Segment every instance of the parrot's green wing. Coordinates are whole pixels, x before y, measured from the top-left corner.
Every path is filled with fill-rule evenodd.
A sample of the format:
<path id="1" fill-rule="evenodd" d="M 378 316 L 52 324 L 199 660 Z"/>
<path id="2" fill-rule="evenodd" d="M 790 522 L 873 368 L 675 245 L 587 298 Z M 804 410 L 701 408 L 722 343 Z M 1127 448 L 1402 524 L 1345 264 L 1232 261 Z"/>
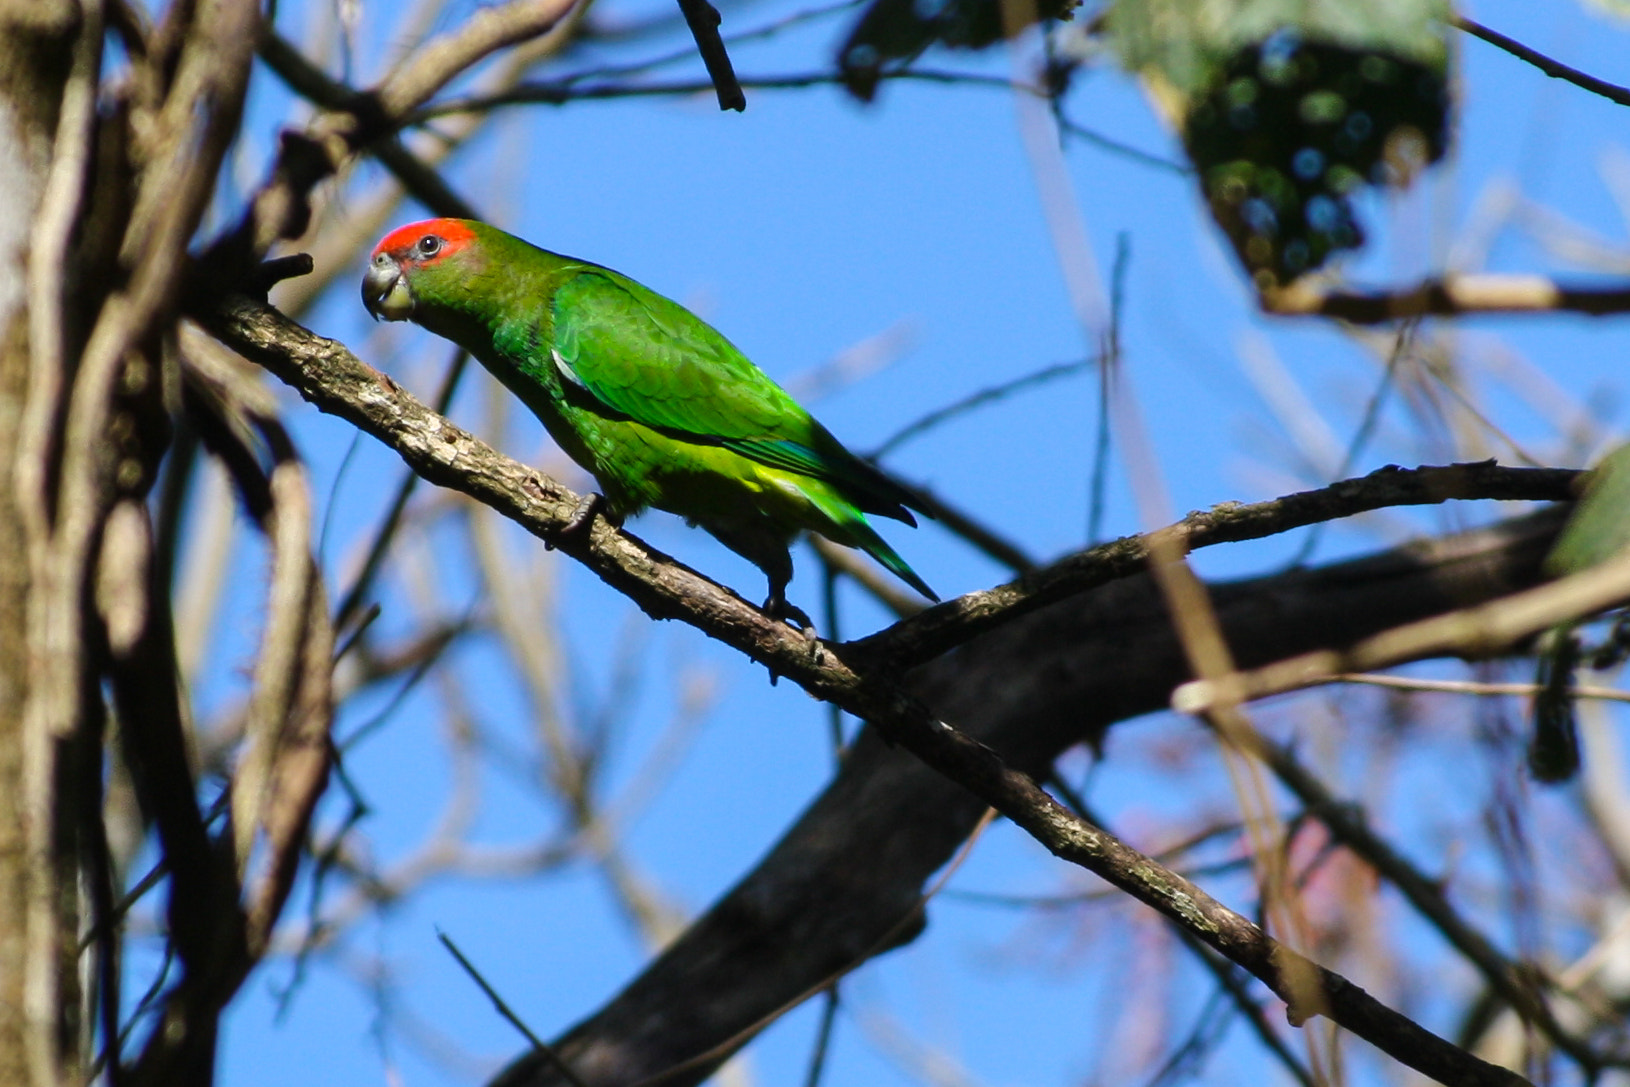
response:
<path id="1" fill-rule="evenodd" d="M 587 391 L 608 408 L 645 425 L 721 446 L 763 464 L 816 478 L 841 487 L 862 510 L 916 523 L 904 508 L 911 496 L 847 450 L 797 403 L 720 334 L 683 307 L 610 270 L 586 268 L 560 285 L 553 298 L 554 363 L 565 380 Z"/>

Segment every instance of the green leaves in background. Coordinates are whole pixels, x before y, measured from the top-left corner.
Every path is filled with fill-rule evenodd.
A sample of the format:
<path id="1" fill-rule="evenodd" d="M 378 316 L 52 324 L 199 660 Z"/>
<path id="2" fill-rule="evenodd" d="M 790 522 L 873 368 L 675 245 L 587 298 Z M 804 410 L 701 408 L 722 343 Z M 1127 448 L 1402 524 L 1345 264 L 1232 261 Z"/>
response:
<path id="1" fill-rule="evenodd" d="M 1106 30 L 1126 67 L 1140 74 L 1178 126 L 1214 217 L 1227 235 L 1258 289 L 1270 289 L 1320 267 L 1333 254 L 1360 246 L 1365 238 L 1349 199 L 1363 185 L 1402 185 L 1445 152 L 1449 135 L 1448 10 L 1446 0 L 1118 0 L 1106 15 Z"/>
<path id="2" fill-rule="evenodd" d="M 1630 652 L 1630 627 L 1621 615 L 1603 646 L 1583 650 L 1571 624 L 1564 624 L 1548 633 L 1538 646 L 1538 693 L 1534 705 L 1534 732 L 1528 752 L 1529 768 L 1538 781 L 1553 782 L 1570 779 L 1580 764 L 1571 685 L 1574 668 L 1587 656 L 1592 667 L 1600 669 L 1621 664 Z M 1630 546 L 1630 443 L 1611 450 L 1586 478 L 1583 493 L 1560 537 L 1545 561 L 1547 572 L 1559 576 L 1577 573 L 1608 560 Z"/>
<path id="3" fill-rule="evenodd" d="M 1587 478 L 1584 491 L 1556 545 L 1546 560 L 1546 568 L 1551 574 L 1562 575 L 1576 573 L 1606 560 L 1630 544 L 1630 444 L 1616 447 L 1605 456 Z"/>
<path id="4" fill-rule="evenodd" d="M 1574 672 L 1581 662 L 1581 644 L 1572 624 L 1564 624 L 1547 632 L 1537 647 L 1536 695 L 1533 702 L 1533 729 L 1527 751 L 1527 763 L 1534 780 L 1549 784 L 1570 780 L 1580 769 L 1580 754 L 1573 683 Z"/>
<path id="5" fill-rule="evenodd" d="M 871 101 L 884 66 L 896 61 L 908 62 L 934 43 L 965 49 L 982 49 L 1043 19 L 1068 19 L 1080 0 L 874 0 L 863 13 L 838 53 L 838 65 L 850 93 L 864 101 Z"/>

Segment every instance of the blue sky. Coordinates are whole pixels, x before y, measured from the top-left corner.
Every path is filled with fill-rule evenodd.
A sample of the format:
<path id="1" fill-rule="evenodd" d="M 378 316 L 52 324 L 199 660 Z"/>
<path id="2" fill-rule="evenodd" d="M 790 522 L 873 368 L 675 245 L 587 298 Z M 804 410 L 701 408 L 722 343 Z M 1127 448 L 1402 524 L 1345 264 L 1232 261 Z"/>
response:
<path id="1" fill-rule="evenodd" d="M 710 97 L 594 102 L 513 111 L 454 160 L 453 184 L 494 222 L 539 244 L 614 267 L 697 310 L 778 380 L 792 385 L 845 350 L 891 331 L 906 345 L 884 366 L 809 403 L 851 448 L 870 449 L 915 418 L 985 387 L 1091 353 L 1095 344 L 1074 315 L 1011 93 L 998 89 L 894 82 L 867 108 L 829 87 L 750 93 L 745 114 L 720 114 Z M 276 999 L 292 968 L 274 960 L 253 977 L 227 1022 L 220 1077 L 227 1084 L 472 1084 L 523 1047 L 436 943 L 437 927 L 452 935 L 538 1033 L 552 1036 L 593 1010 L 637 970 L 643 955 L 595 872 L 580 863 L 542 879 L 439 880 L 351 931 L 337 956 L 315 960 L 281 1016 Z M 1345 448 L 1380 377 L 1377 353 L 1319 324 L 1260 318 L 1188 179 L 1072 139 L 1063 158 L 1100 275 L 1125 236 L 1130 252 L 1124 320 L 1127 380 L 1149 429 L 1173 514 L 1227 500 L 1258 500 L 1325 481 L 1292 457 L 1285 424 L 1250 373 L 1274 373 L 1312 408 L 1290 420 Z M 563 632 L 561 705 L 587 714 L 622 686 L 610 647 L 629 645 L 640 670 L 607 784 L 615 797 L 666 730 L 676 687 L 704 683 L 713 695 L 676 771 L 629 826 L 629 854 L 671 901 L 695 912 L 736 879 L 820 788 L 832 769 L 823 709 L 685 628 L 646 622 L 602 584 L 514 530 L 502 544 L 544 567 Z M 960 1060 L 974 1083 L 1117 1082 L 1139 1032 L 1114 1018 L 1139 954 L 1161 955 L 1146 916 L 1117 903 L 1063 924 L 950 898 L 935 904 L 927 935 L 848 982 L 827 1083 L 912 1083 L 887 1056 L 888 1016 Z M 1453 155 L 1407 195 L 1364 206 L 1376 245 L 1351 267 L 1357 280 L 1389 284 L 1442 268 L 1504 191 L 1571 217 L 1628 259 L 1625 111 L 1555 82 L 1479 42 L 1461 38 L 1460 123 Z M 1085 544 L 1096 413 L 1094 379 L 1076 375 L 959 418 L 892 453 L 887 466 L 996 525 L 1038 558 L 1056 557 Z M 1630 340 L 1620 322 L 1562 318 L 1468 320 L 1456 334 L 1456 357 L 1486 417 L 1542 462 L 1587 455 L 1544 397 L 1578 405 L 1596 441 L 1624 430 L 1622 363 Z M 347 762 L 372 809 L 360 829 L 379 858 L 402 856 L 423 836 L 448 785 L 439 702 L 422 690 Z M 1092 798 L 1140 837 L 1201 806 L 1228 813 L 1228 792 L 1187 723 L 1165 718 L 1124 726 L 1092 781 Z M 404 469 L 386 449 L 353 433 L 289 395 L 284 400 L 328 519 L 325 565 L 339 582 Z M 415 327 L 372 327 L 356 299 L 363 250 L 308 321 L 429 399 L 446 347 Z M 1607 79 L 1630 83 L 1623 28 L 1576 5 L 1498 2 L 1470 14 Z M 1102 64 L 1081 74 L 1066 106 L 1075 121 L 1156 155 L 1176 158 L 1176 146 L 1129 78 Z M 951 886 L 1014 894 L 1088 885 L 1010 827 L 995 828 Z M 476 711 L 496 733 L 524 746 L 533 710 L 490 639 L 473 640 L 454 662 Z M 992 585 L 1003 572 L 931 523 L 915 531 L 889 524 L 884 534 L 944 597 Z M 1425 439 L 1396 397 L 1356 469 L 1512 453 L 1497 438 Z M 473 837 L 491 845 L 529 840 L 556 819 L 492 759 L 486 759 Z M 629 526 L 656 545 L 756 600 L 762 575 L 677 519 L 654 513 Z M 827 63 L 844 23 L 822 19 L 732 52 L 742 76 L 803 72 Z M 756 1083 L 801 1083 L 815 1022 L 808 1007 L 786 1018 L 748 1051 Z M 517 409 L 495 435 L 485 377 L 466 381 L 452 414 L 522 458 L 552 464 L 540 428 Z M 1485 507 L 1378 519 L 1321 536 L 1321 559 L 1497 513 Z M 240 599 L 223 621 L 205 702 L 229 699 L 253 644 L 257 605 Z M 441 609 L 452 615 L 482 599 L 464 544 L 446 538 L 427 545 Z M 246 128 L 245 179 L 287 115 L 288 98 L 261 69 Z M 1482 267 L 1580 275 L 1509 225 L 1495 233 Z M 1276 568 L 1300 547 L 1300 538 L 1199 555 L 1208 576 L 1238 576 Z M 364 4 L 356 72 L 367 82 L 394 46 L 388 5 Z M 1262 1059 L 1238 1027 L 1201 1082 L 1261 1082 Z M 1111 463 L 1104 532 L 1117 535 L 1140 526 L 1123 462 Z M 373 955 L 392 962 L 394 1021 L 344 967 Z M 800 6 L 768 0 L 724 7 L 726 34 L 770 23 Z M 1176 744 L 1208 792 L 1163 792 L 1159 753 Z M 1111 924 L 1132 933 L 1115 963 L 1080 959 L 1081 940 Z M 400 630 L 412 612 L 411 589 L 395 578 L 383 585 L 381 630 Z M 931 67 L 1005 74 L 1011 58 L 1000 48 L 984 56 L 932 54 Z M 790 598 L 814 613 L 820 596 L 817 564 L 802 550 Z M 878 608 L 845 589 L 844 630 L 851 635 L 886 622 Z M 1200 982 L 1172 997 L 1171 1036 L 1185 1031 L 1209 992 Z M 458 1041 L 476 1063 L 435 1059 L 414 1021 Z M 603 0 L 596 17 L 631 22 L 666 5 Z M 617 58 L 661 55 L 684 41 L 671 35 L 618 48 Z M 1422 822 L 1452 828 L 1472 807 L 1447 797 Z M 361 699 L 338 726 L 343 736 L 382 705 L 391 691 Z M 318 7 L 284 3 L 278 23 L 296 38 Z M 358 193 L 379 175 L 366 165 L 350 181 Z M 239 571 L 253 584 L 260 559 L 249 552 Z M 1422 970 L 1442 957 L 1420 937 Z M 474 9 L 454 3 L 447 24 Z"/>

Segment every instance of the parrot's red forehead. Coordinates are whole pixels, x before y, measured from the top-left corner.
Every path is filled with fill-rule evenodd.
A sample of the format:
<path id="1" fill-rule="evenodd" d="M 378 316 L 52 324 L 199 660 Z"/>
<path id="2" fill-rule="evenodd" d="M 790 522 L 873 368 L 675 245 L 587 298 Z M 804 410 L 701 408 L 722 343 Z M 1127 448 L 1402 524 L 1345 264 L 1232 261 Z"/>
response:
<path id="1" fill-rule="evenodd" d="M 438 218 L 411 223 L 400 227 L 387 234 L 375 247 L 373 255 L 384 253 L 395 255 L 405 253 L 417 245 L 420 239 L 428 235 L 438 236 L 444 244 L 436 256 L 445 256 L 457 251 L 475 241 L 475 233 L 463 219 Z"/>

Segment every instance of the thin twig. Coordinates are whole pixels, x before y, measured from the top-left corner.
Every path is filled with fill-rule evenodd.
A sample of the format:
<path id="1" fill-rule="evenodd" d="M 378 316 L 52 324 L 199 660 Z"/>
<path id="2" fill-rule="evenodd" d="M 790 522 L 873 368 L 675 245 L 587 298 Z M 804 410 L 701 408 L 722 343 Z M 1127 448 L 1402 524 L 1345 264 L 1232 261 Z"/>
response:
<path id="1" fill-rule="evenodd" d="M 1380 381 L 1369 397 L 1359 423 L 1334 474 L 1336 478 L 1344 478 L 1355 468 L 1362 452 L 1380 423 L 1383 408 L 1396 383 L 1398 370 L 1419 326 L 1419 320 L 1408 320 L 1397 332 Z M 1312 529 L 1288 565 L 1300 566 L 1309 561 L 1316 550 L 1321 539 L 1323 528 L 1322 524 Z"/>
<path id="2" fill-rule="evenodd" d="M 838 2 L 795 12 L 766 24 L 737 34 L 724 36 L 722 40 L 727 47 L 771 37 L 791 27 L 858 7 L 866 0 L 838 0 Z M 558 83 L 569 84 L 589 79 L 604 81 L 611 78 L 635 75 L 688 60 L 695 55 L 695 50 L 688 46 L 644 60 L 581 70 L 559 78 Z"/>
<path id="3" fill-rule="evenodd" d="M 678 80 L 643 83 L 596 83 L 580 87 L 569 77 L 561 80 L 542 82 L 523 82 L 503 92 L 445 99 L 420 109 L 405 119 L 406 125 L 418 124 L 442 116 L 484 111 L 511 105 L 532 104 L 564 105 L 570 102 L 585 100 L 680 96 L 704 93 L 715 88 L 709 80 Z M 1006 90 L 1020 89 L 1034 91 L 1030 85 L 987 74 L 918 69 L 886 73 L 887 78 L 989 87 Z M 752 89 L 793 89 L 842 84 L 841 76 L 831 71 L 820 71 L 738 79 L 742 87 Z"/>
<path id="4" fill-rule="evenodd" d="M 1588 1076 L 1600 1067 L 1601 1059 L 1560 1024 L 1526 973 L 1509 962 L 1492 943 L 1451 905 L 1437 881 L 1429 878 L 1374 830 L 1358 806 L 1340 801 L 1296 756 L 1295 752 L 1254 732 L 1245 739 L 1274 774 L 1329 831 L 1332 837 L 1361 857 L 1399 890 L 1415 909 L 1482 974 L 1490 989 L 1586 1071 Z"/>
<path id="5" fill-rule="evenodd" d="M 1263 1010 L 1247 989 L 1244 980 L 1238 973 L 1239 968 L 1207 946 L 1181 925 L 1168 922 L 1168 927 L 1190 953 L 1210 972 L 1265 1046 L 1304 1087 L 1318 1087 L 1317 1080 L 1268 1022 Z M 1098 822 L 1097 814 L 1087 806 L 1085 799 L 1055 774 L 1051 783 L 1070 806 L 1085 817 Z M 1250 863 L 1242 858 L 1222 864 L 1236 866 Z"/>
<path id="6" fill-rule="evenodd" d="M 438 939 L 489 999 L 500 1015 L 520 1032 L 536 1050 L 544 1055 L 573 1087 L 587 1087 L 555 1049 L 539 1038 L 511 1008 L 466 957 L 449 936 L 438 928 L 436 933 Z"/>
<path id="7" fill-rule="evenodd" d="M 679 6 L 689 28 L 716 92 L 720 110 L 744 111 L 746 107 L 745 95 L 735 73 L 719 30 L 722 19 L 717 9 L 707 0 L 678 0 Z"/>
<path id="8" fill-rule="evenodd" d="M 1548 76 L 1563 80 L 1591 93 L 1599 95 L 1621 106 L 1630 106 L 1630 89 L 1598 78 L 1560 62 L 1509 37 L 1491 29 L 1467 17 L 1457 15 L 1451 20 L 1456 27 L 1530 64 Z"/>
<path id="9" fill-rule="evenodd" d="M 1530 697 L 1542 691 L 1541 684 L 1513 682 L 1508 683 L 1420 679 L 1386 674 L 1358 673 L 1345 673 L 1332 676 L 1330 682 L 1356 684 L 1419 692 L 1462 694 L 1482 696 Z M 1630 702 L 1630 691 L 1614 688 L 1586 685 L 1568 687 L 1569 697 L 1607 701 Z"/>
<path id="10" fill-rule="evenodd" d="M 500 5 L 480 8 L 451 31 L 422 45 L 381 82 L 372 93 L 386 118 L 398 118 L 421 106 L 443 87 L 480 60 L 498 50 L 524 42 L 553 28 L 581 0 L 511 0 Z"/>
<path id="11" fill-rule="evenodd" d="M 1001 401 L 1014 394 L 1079 372 L 1102 363 L 1100 358 L 1089 358 L 1063 363 L 1056 363 L 982 389 L 929 412 L 901 428 L 865 454 L 868 459 L 877 460 L 904 444 L 949 420 L 988 404 Z"/>
<path id="12" fill-rule="evenodd" d="M 1097 401 L 1094 424 L 1095 438 L 1089 482 L 1086 538 L 1089 544 L 1099 541 L 1106 499 L 1110 458 L 1113 442 L 1111 411 L 1122 358 L 1122 327 L 1124 318 L 1125 282 L 1129 270 L 1131 249 L 1129 236 L 1122 231 L 1117 237 L 1116 256 L 1112 269 L 1107 323 L 1104 332 L 1105 348 L 1098 361 Z"/>
<path id="13" fill-rule="evenodd" d="M 404 475 L 391 504 L 375 533 L 353 582 L 336 610 L 334 623 L 336 627 L 343 627 L 356 611 L 371 588 L 399 528 L 408 502 L 420 478 L 417 474 L 409 472 Z M 461 348 L 453 354 L 434 402 L 435 410 L 443 414 L 447 412 L 468 363 L 468 353 Z"/>
<path id="14" fill-rule="evenodd" d="M 835 1024 L 836 1013 L 839 1006 L 839 988 L 834 985 L 825 992 L 815 1046 L 811 1056 L 808 1071 L 805 1078 L 804 1087 L 819 1087 L 826 1061 Z"/>

